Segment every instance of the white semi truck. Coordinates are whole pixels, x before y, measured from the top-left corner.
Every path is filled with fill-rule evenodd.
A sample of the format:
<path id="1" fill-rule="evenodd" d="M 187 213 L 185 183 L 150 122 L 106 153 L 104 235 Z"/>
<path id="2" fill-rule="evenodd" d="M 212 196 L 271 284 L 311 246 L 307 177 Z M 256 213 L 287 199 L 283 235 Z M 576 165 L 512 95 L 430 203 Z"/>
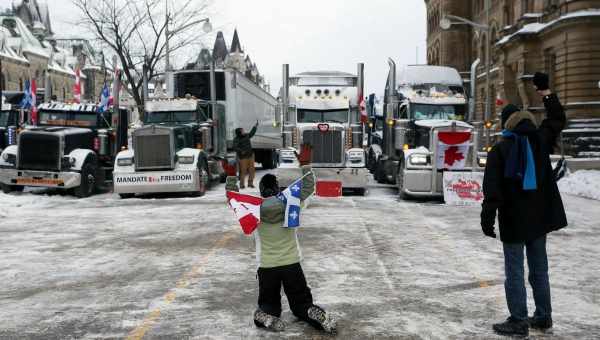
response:
<path id="1" fill-rule="evenodd" d="M 318 180 L 341 182 L 342 188 L 364 194 L 367 187 L 367 170 L 365 166 L 365 153 L 363 147 L 363 126 L 361 122 L 360 105 L 363 97 L 364 75 L 364 64 L 358 64 L 358 74 L 331 71 L 305 72 L 289 78 L 289 65 L 283 65 L 282 105 L 284 109 L 284 125 L 283 130 L 284 148 L 280 150 L 280 166 L 277 170 L 280 186 L 286 187 L 302 175 L 296 155 L 300 152 L 302 145 L 308 142 L 312 147 L 312 155 L 311 164 Z"/>
<path id="2" fill-rule="evenodd" d="M 414 65 L 403 67 L 398 73 L 395 64 L 390 58 L 390 68 L 384 100 L 383 137 L 378 144 L 369 145 L 369 158 L 374 160 L 372 167 L 376 181 L 383 183 L 392 183 L 398 185 L 400 197 L 434 197 L 443 195 L 443 171 L 467 172 L 481 172 L 485 166 L 486 154 L 479 151 L 479 135 L 474 126 L 464 121 L 467 110 L 468 102 L 460 75 L 454 68 L 425 65 Z M 448 144 L 440 144 L 440 135 L 460 137 L 450 138 L 459 141 L 451 151 L 455 151 L 456 163 L 464 166 L 449 165 L 439 161 L 447 156 L 441 148 Z M 466 150 L 466 154 L 459 153 Z"/>
<path id="3" fill-rule="evenodd" d="M 258 131 L 252 141 L 257 162 L 264 168 L 271 169 L 277 166 L 277 150 L 282 146 L 279 112 L 276 99 L 259 86 L 234 69 L 214 70 L 184 70 L 171 73 L 170 98 L 152 100 L 146 103 L 142 127 L 132 132 L 133 148 L 122 152 L 116 157 L 114 191 L 125 198 L 141 193 L 189 193 L 201 196 L 213 181 L 236 175 L 236 154 L 232 148 L 236 127 L 248 130 L 259 120 Z"/>

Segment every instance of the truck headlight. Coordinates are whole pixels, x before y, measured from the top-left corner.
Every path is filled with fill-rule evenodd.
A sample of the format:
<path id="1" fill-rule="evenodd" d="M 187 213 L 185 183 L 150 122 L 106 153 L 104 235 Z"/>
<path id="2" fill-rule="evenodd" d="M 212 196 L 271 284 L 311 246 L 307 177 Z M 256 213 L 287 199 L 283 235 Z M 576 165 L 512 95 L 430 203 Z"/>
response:
<path id="1" fill-rule="evenodd" d="M 178 156 L 177 159 L 178 163 L 183 164 L 192 164 L 194 161 L 195 157 L 193 156 Z"/>
<path id="2" fill-rule="evenodd" d="M 429 158 L 429 156 L 424 154 L 414 154 L 409 157 L 409 162 L 411 165 L 418 166 L 425 166 L 429 164 L 430 163 Z"/>
<path id="3" fill-rule="evenodd" d="M 118 166 L 131 166 L 133 163 L 133 157 L 128 157 L 126 158 L 119 158 L 117 161 Z"/>
<path id="4" fill-rule="evenodd" d="M 14 166 L 15 164 L 16 166 L 16 155 L 11 154 L 7 153 L 4 153 L 2 156 L 2 158 L 5 162 L 10 164 Z"/>
<path id="5" fill-rule="evenodd" d="M 479 157 L 478 160 L 478 165 L 481 167 L 486 167 L 487 163 L 487 157 Z"/>
<path id="6" fill-rule="evenodd" d="M 64 156 L 62 159 L 62 164 L 67 167 L 72 167 L 75 165 L 76 161 L 77 160 L 73 157 L 68 156 Z"/>
<path id="7" fill-rule="evenodd" d="M 362 151 L 349 151 L 348 154 L 348 159 L 350 162 L 355 164 L 364 162 L 364 152 Z"/>

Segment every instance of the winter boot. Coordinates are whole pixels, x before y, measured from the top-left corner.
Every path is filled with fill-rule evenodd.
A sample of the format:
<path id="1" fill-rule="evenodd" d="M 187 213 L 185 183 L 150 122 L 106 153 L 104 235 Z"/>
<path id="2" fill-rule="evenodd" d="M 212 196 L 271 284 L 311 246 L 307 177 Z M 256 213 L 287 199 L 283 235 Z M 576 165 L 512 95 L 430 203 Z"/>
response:
<path id="1" fill-rule="evenodd" d="M 308 317 L 318 323 L 322 327 L 325 332 L 332 334 L 336 334 L 337 321 L 332 315 L 328 313 L 320 307 L 316 306 L 312 306 L 307 310 Z"/>
<path id="2" fill-rule="evenodd" d="M 273 316 L 264 312 L 259 309 L 257 309 L 254 314 L 254 319 L 255 325 L 262 328 L 266 328 L 273 331 L 280 332 L 285 330 L 285 323 L 279 317 Z"/>
<path id="3" fill-rule="evenodd" d="M 528 321 L 524 320 L 522 321 L 516 320 L 511 317 L 509 317 L 505 322 L 496 324 L 493 325 L 493 330 L 497 333 L 501 335 L 514 336 L 523 336 L 525 337 L 529 335 L 529 325 Z"/>
<path id="4" fill-rule="evenodd" d="M 530 317 L 528 320 L 530 328 L 543 331 L 547 331 L 551 329 L 553 326 L 553 322 L 551 317 L 542 318 L 536 317 Z"/>

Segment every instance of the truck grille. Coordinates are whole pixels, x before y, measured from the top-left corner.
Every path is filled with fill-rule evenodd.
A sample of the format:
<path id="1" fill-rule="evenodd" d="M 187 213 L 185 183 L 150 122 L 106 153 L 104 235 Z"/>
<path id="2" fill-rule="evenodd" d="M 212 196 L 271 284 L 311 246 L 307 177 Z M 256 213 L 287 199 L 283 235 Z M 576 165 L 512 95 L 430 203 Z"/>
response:
<path id="1" fill-rule="evenodd" d="M 343 159 L 344 143 L 342 131 L 331 130 L 326 132 L 322 132 L 317 130 L 308 130 L 303 132 L 303 143 L 309 143 L 313 146 L 312 163 L 319 164 L 343 164 Z"/>
<path id="2" fill-rule="evenodd" d="M 31 170 L 56 171 L 60 171 L 60 136 L 56 135 L 32 133 L 23 133 L 20 137 L 19 141 L 18 164 L 18 169 Z"/>
<path id="3" fill-rule="evenodd" d="M 162 135 L 139 135 L 134 137 L 135 157 L 134 155 L 136 169 L 142 170 L 163 169 L 169 169 L 173 167 L 173 156 L 171 153 L 170 135 L 160 134 Z"/>

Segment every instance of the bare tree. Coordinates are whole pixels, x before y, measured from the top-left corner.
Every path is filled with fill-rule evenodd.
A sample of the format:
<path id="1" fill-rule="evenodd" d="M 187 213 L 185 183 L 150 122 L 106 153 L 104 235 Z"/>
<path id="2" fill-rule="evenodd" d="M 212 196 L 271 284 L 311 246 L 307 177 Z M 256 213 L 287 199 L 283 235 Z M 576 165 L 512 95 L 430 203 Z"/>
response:
<path id="1" fill-rule="evenodd" d="M 170 9 L 168 0 L 72 0 L 73 4 L 81 11 L 82 17 L 80 25 L 90 31 L 96 38 L 110 47 L 118 57 L 128 86 L 128 90 L 142 113 L 144 100 L 143 91 L 143 72 L 147 72 L 147 78 L 151 80 L 155 77 L 164 69 L 167 52 L 174 53 L 186 47 L 198 44 L 205 33 L 200 26 L 206 22 L 206 13 L 211 0 L 182 0 L 172 1 L 173 5 Z"/>

